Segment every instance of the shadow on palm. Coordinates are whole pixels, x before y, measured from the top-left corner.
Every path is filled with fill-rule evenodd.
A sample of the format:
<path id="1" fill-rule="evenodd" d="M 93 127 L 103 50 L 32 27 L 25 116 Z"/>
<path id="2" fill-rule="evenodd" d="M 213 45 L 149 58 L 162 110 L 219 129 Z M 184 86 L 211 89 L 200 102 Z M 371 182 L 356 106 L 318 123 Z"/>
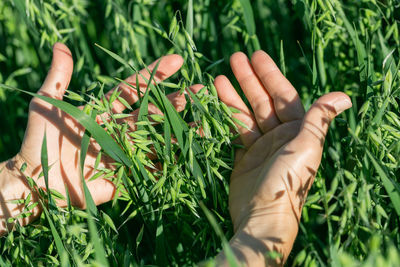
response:
<path id="1" fill-rule="evenodd" d="M 248 108 L 225 76 L 216 77 L 215 83 L 220 99 L 228 105 L 242 112 L 235 114 L 235 118 L 248 126 L 237 125 L 244 148 L 237 151 L 234 169 L 231 175 L 230 186 L 229 205 L 235 231 L 235 235 L 231 242 L 234 250 L 241 247 L 245 244 L 256 250 L 277 251 L 283 255 L 283 260 L 287 257 L 295 238 L 300 220 L 301 210 L 320 163 L 325 136 L 331 120 L 342 111 L 350 107 L 351 103 L 347 95 L 337 92 L 325 95 L 316 101 L 306 114 L 296 90 L 283 75 L 270 57 L 264 51 L 257 51 L 252 56 L 251 61 L 241 52 L 235 53 L 231 58 L 231 66 L 234 74 L 251 106 L 252 110 Z"/>

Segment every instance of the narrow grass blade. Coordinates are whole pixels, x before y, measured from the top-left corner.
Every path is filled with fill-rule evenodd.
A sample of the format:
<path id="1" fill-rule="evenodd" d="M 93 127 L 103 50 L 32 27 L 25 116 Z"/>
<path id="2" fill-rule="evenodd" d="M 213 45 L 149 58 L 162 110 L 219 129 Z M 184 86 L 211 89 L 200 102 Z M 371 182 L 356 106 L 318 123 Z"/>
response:
<path id="1" fill-rule="evenodd" d="M 251 39 L 253 46 L 253 51 L 258 50 L 260 49 L 260 45 L 258 39 L 256 35 L 256 28 L 255 24 L 253 11 L 249 0 L 240 0 L 240 3 L 243 9 L 243 11 L 244 19 L 247 31 Z"/>
<path id="2" fill-rule="evenodd" d="M 96 46 L 102 50 L 113 58 L 120 63 L 125 66 L 128 67 L 134 71 L 137 72 L 136 68 L 130 64 L 125 60 L 121 57 L 113 52 L 103 47 L 96 43 L 95 42 L 95 46 Z"/>
<path id="3" fill-rule="evenodd" d="M 49 203 L 49 205 L 51 209 L 55 208 L 55 204 L 51 194 L 51 192 L 49 188 L 49 182 L 48 184 L 49 174 L 48 176 L 49 170 L 48 161 L 47 142 L 47 138 L 46 133 L 45 131 L 42 143 L 41 152 L 41 161 L 44 179 Z"/>
<path id="4" fill-rule="evenodd" d="M 102 265 L 103 266 L 109 266 L 103 245 L 103 243 L 98 234 L 96 225 L 94 220 L 91 214 L 89 214 L 88 219 L 88 223 L 90 235 L 95 251 L 95 255 L 96 261 Z M 87 194 L 87 193 L 86 189 L 85 192 L 85 198 Z"/>
<path id="5" fill-rule="evenodd" d="M 243 9 L 244 20 L 248 34 L 251 36 L 255 35 L 256 31 L 256 28 L 254 20 L 254 16 L 252 8 L 249 0 L 240 0 L 240 3 Z"/>
<path id="6" fill-rule="evenodd" d="M 88 188 L 85 180 L 84 173 L 84 168 L 85 160 L 89 145 L 90 141 L 90 137 L 88 131 L 85 131 L 81 143 L 80 159 L 81 175 L 81 180 L 83 185 L 86 204 L 86 207 L 90 214 L 97 216 L 97 208 Z M 96 116 L 96 112 L 92 112 L 91 118 L 94 119 Z"/>
<path id="7" fill-rule="evenodd" d="M 98 234 L 97 228 L 93 217 L 98 215 L 97 208 L 90 192 L 87 186 L 84 175 L 84 165 L 86 156 L 90 141 L 90 137 L 88 131 L 85 131 L 81 143 L 80 163 L 81 171 L 81 179 L 84 191 L 84 195 L 86 204 L 86 208 L 89 215 L 88 218 L 88 223 L 91 240 L 94 245 L 95 253 L 95 257 L 97 262 L 102 264 L 102 266 L 109 266 L 108 263 L 102 241 Z M 91 119 L 94 119 L 96 116 L 96 112 L 92 112 Z"/>
<path id="8" fill-rule="evenodd" d="M 168 120 L 165 120 L 164 123 L 164 130 L 165 148 L 165 153 L 167 157 L 167 160 L 172 160 L 173 154 L 172 156 L 171 141 L 171 128 Z"/>
<path id="9" fill-rule="evenodd" d="M 186 22 L 186 26 L 185 28 L 186 30 L 189 34 L 192 39 L 193 37 L 193 0 L 189 0 L 188 3 L 187 13 Z"/>
<path id="10" fill-rule="evenodd" d="M 215 218 L 212 214 L 207 208 L 204 204 L 203 202 L 199 202 L 200 206 L 207 218 L 209 222 L 219 238 L 221 239 L 222 243 L 223 250 L 227 259 L 229 266 L 234 267 L 239 267 L 238 262 L 222 230 L 218 224 Z"/>
<path id="11" fill-rule="evenodd" d="M 154 79 L 154 76 L 157 72 L 158 67 L 161 62 L 161 60 L 159 60 L 151 73 L 151 75 L 147 83 L 146 91 L 141 101 L 138 117 L 138 121 L 147 120 L 148 112 L 148 111 L 149 91 L 151 87 L 150 85 Z M 143 126 L 140 126 L 139 124 L 138 129 L 139 130 L 143 129 Z M 146 70 L 150 72 L 150 70 L 148 69 Z M 138 89 L 138 93 L 139 95 L 139 91 Z"/>
<path id="12" fill-rule="evenodd" d="M 164 266 L 168 265 L 167 256 L 165 253 L 166 251 L 165 245 L 164 230 L 162 219 L 162 216 L 160 216 L 160 218 L 158 220 L 156 232 L 156 256 L 157 264 L 160 266 Z"/>
<path id="13" fill-rule="evenodd" d="M 47 209 L 43 203 L 42 202 L 43 211 L 49 223 L 50 229 L 53 236 L 57 251 L 60 256 L 60 257 L 64 257 L 65 254 L 67 258 L 68 256 L 68 254 L 58 233 L 54 225 L 54 223 Z M 68 265 L 69 267 L 69 262 Z"/>
<path id="14" fill-rule="evenodd" d="M 372 154 L 367 150 L 365 150 L 372 163 L 380 178 L 384 187 L 386 190 L 394 207 L 397 214 L 400 218 L 400 195 L 399 186 L 396 182 L 389 178 L 385 171 L 380 165 Z"/>
<path id="15" fill-rule="evenodd" d="M 286 68 L 284 52 L 283 44 L 283 40 L 281 40 L 280 45 L 280 68 L 282 72 L 283 75 L 286 76 Z"/>

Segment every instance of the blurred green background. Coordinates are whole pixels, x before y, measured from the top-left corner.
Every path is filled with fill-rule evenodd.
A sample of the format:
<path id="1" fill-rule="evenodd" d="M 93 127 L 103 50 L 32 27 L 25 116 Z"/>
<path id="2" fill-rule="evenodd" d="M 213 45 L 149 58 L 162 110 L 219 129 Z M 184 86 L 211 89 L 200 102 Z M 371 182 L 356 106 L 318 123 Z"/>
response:
<path id="1" fill-rule="evenodd" d="M 328 135 L 321 167 L 304 209 L 298 237 L 293 251 L 288 260 L 288 265 L 311 266 L 356 266 L 364 261 L 366 266 L 386 266 L 399 264 L 398 248 L 400 243 L 399 224 L 400 211 L 399 192 L 400 165 L 399 68 L 399 33 L 400 3 L 396 0 L 361 0 L 357 1 L 321 0 L 261 0 L 245 1 L 233 0 L 163 1 L 141 0 L 92 1 L 76 0 L 59 1 L 19 0 L 0 0 L 0 82 L 34 92 L 38 90 L 50 66 L 52 45 L 57 41 L 65 42 L 72 52 L 75 66 L 70 89 L 83 94 L 93 81 L 105 82 L 109 89 L 116 83 L 108 77 L 125 77 L 131 73 L 96 47 L 96 42 L 137 66 L 142 62 L 149 63 L 162 55 L 181 51 L 167 38 L 174 15 L 187 26 L 189 2 L 193 4 L 193 40 L 202 56 L 197 60 L 202 70 L 212 75 L 225 74 L 232 78 L 228 59 L 234 51 L 243 51 L 249 55 L 259 46 L 273 57 L 298 91 L 307 109 L 318 96 L 330 91 L 344 91 L 353 99 L 353 108 L 334 122 Z M 30 96 L 0 89 L 0 160 L 6 160 L 18 152 L 24 133 Z M 256 34 L 252 33 L 248 10 L 243 8 L 243 2 L 251 3 Z M 175 41 L 184 47 L 186 40 L 178 37 Z M 384 180 L 395 188 L 389 192 Z M 206 253 L 198 251 L 200 259 Z"/>

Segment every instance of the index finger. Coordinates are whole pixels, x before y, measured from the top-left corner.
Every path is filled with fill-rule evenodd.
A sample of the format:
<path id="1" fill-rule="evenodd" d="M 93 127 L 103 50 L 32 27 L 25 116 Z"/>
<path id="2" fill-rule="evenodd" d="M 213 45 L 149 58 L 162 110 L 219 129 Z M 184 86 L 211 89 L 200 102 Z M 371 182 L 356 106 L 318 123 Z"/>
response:
<path id="1" fill-rule="evenodd" d="M 253 115 L 249 109 L 238 94 L 226 76 L 221 75 L 215 78 L 214 83 L 218 93 L 218 96 L 222 102 L 223 102 L 228 106 L 238 109 L 241 113 L 234 113 L 233 117 L 241 122 L 248 127 L 244 127 L 237 123 L 238 131 L 239 131 L 241 140 L 246 148 L 251 147 L 254 142 L 261 136 L 261 132 Z"/>
<path id="2" fill-rule="evenodd" d="M 138 94 L 137 90 L 143 91 L 146 89 L 148 81 L 151 77 L 151 73 L 154 69 L 158 62 L 160 61 L 159 65 L 154 75 L 154 79 L 153 83 L 158 83 L 168 78 L 174 74 L 179 70 L 183 63 L 183 59 L 180 55 L 174 54 L 164 56 L 150 64 L 147 69 L 143 69 L 136 74 L 130 76 L 124 80 L 126 83 L 131 84 L 134 88 L 122 82 L 118 86 L 111 90 L 105 95 L 108 99 L 114 91 L 118 88 L 118 90 L 122 91 L 120 95 L 123 98 L 131 105 L 138 101 Z M 113 102 L 113 107 L 112 111 L 115 113 L 120 113 L 126 108 L 118 99 Z M 138 80 L 138 84 L 136 84 Z"/>

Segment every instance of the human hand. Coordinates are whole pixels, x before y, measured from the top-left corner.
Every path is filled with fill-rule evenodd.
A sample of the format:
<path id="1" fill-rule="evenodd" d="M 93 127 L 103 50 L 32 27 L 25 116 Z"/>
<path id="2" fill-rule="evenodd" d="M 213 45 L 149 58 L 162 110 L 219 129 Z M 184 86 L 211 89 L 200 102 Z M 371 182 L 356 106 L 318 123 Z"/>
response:
<path id="1" fill-rule="evenodd" d="M 339 92 L 330 93 L 319 98 L 306 113 L 295 89 L 283 75 L 270 57 L 264 51 L 258 51 L 253 54 L 250 62 L 245 54 L 238 52 L 231 57 L 231 67 L 252 108 L 252 113 L 247 107 L 226 77 L 221 75 L 214 80 L 219 97 L 224 103 L 241 111 L 234 116 L 247 125 L 249 129 L 237 125 L 244 148 L 237 151 L 234 167 L 230 182 L 229 206 L 235 233 L 230 243 L 234 253 L 240 261 L 252 266 L 279 265 L 283 264 L 291 250 L 298 230 L 302 207 L 313 181 L 321 160 L 324 140 L 330 123 L 338 114 L 351 107 L 351 101 L 346 94 Z M 277 251 L 284 257 L 276 260 L 264 258 L 268 251 Z M 219 259 L 221 263 L 226 261 L 222 253 Z"/>
<path id="2" fill-rule="evenodd" d="M 25 198 L 31 192 L 19 170 L 23 163 L 27 163 L 25 174 L 35 179 L 39 187 L 45 187 L 43 178 L 37 179 L 42 169 L 41 162 L 41 147 L 45 131 L 47 138 L 47 145 L 49 164 L 49 188 L 56 190 L 65 196 L 65 186 L 68 190 L 72 205 L 83 208 L 85 204 L 83 189 L 81 182 L 79 160 L 81 140 L 85 129 L 74 119 L 62 111 L 48 103 L 35 97 L 30 103 L 28 125 L 20 152 L 5 164 L 2 164 L 13 179 L 0 179 L 0 202 L 15 199 Z M 53 46 L 53 58 L 50 70 L 43 84 L 38 93 L 47 96 L 58 99 L 62 99 L 70 81 L 73 69 L 73 59 L 70 51 L 64 44 L 58 43 Z M 87 185 L 96 204 L 107 202 L 113 198 L 115 189 L 114 184 L 106 179 L 99 178 L 92 181 L 88 181 Z M 154 77 L 156 82 L 162 81 L 175 73 L 183 63 L 183 59 L 178 55 L 163 56 Z M 96 142 L 92 140 L 87 153 L 84 169 L 84 175 L 87 180 L 93 174 L 96 158 L 100 148 Z M 138 100 L 137 91 L 123 83 L 116 87 L 121 91 L 120 97 L 124 98 L 130 105 Z M 178 111 L 183 110 L 186 104 L 185 96 L 177 92 L 167 96 Z M 150 74 L 147 70 L 141 70 L 138 78 L 141 91 L 145 91 Z M 13 217 L 19 209 L 14 207 L 6 212 L 3 204 L 0 214 L 0 218 Z M 113 104 L 112 113 L 121 113 L 126 107 L 117 100 Z M 113 161 L 106 156 L 102 156 L 99 168 L 105 167 L 110 168 Z M 138 114 L 138 110 L 132 112 L 133 117 L 123 120 L 133 126 Z M 136 86 L 136 74 L 126 78 L 126 82 Z M 161 113 L 154 105 L 149 104 L 149 114 Z M 201 86 L 197 85 L 190 87 L 192 91 L 197 92 Z M 151 72 L 156 65 L 157 61 L 147 66 Z M 21 221 L 23 225 L 32 220 L 34 216 Z M 58 205 L 62 206 L 66 205 L 65 201 L 57 201 Z M 110 96 L 113 90 L 105 96 Z M 4 228 L 0 225 L 0 232 Z M 38 214 L 37 210 L 34 215 Z"/>

